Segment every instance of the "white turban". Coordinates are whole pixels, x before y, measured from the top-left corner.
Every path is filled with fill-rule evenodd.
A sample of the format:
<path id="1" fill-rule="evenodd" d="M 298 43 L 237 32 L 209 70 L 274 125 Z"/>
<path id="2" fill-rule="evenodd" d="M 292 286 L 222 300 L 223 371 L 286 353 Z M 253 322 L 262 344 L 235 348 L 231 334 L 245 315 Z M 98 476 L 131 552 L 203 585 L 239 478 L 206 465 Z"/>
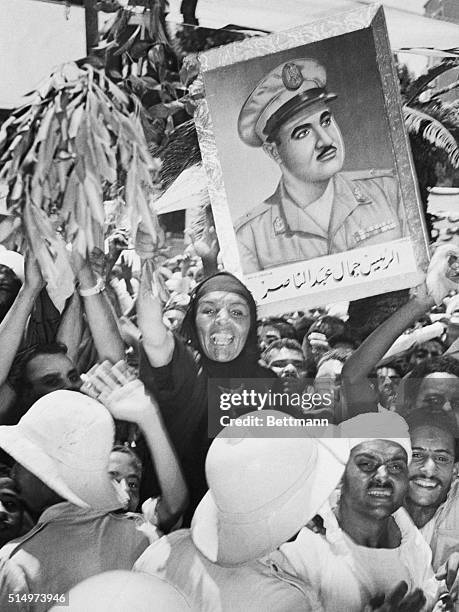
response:
<path id="1" fill-rule="evenodd" d="M 359 415 L 341 423 L 339 427 L 341 436 L 349 439 L 350 450 L 363 442 L 377 439 L 388 440 L 398 444 L 406 451 L 408 458 L 408 464 L 411 460 L 412 452 L 408 426 L 406 422 L 401 416 L 394 412 L 385 411 L 380 413 L 367 413 Z"/>

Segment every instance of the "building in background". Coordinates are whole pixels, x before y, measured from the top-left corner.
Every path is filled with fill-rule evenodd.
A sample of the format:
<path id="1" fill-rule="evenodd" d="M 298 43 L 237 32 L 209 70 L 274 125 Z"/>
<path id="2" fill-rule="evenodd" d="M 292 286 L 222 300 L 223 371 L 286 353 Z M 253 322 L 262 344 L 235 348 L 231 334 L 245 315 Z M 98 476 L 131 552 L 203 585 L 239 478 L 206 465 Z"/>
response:
<path id="1" fill-rule="evenodd" d="M 85 20 L 84 9 L 79 6 L 68 6 L 63 2 L 55 2 L 31 0 L 0 0 L 0 57 L 0 81 L 3 85 L 0 91 L 0 108 L 4 111 L 20 105 L 24 95 L 36 88 L 40 81 L 48 76 L 57 65 L 65 62 L 78 60 L 86 55 Z"/>
<path id="2" fill-rule="evenodd" d="M 427 17 L 452 23 L 459 24 L 459 0 L 428 0 L 425 5 L 425 14 Z M 459 79 L 459 66 L 458 68 L 438 77 L 433 83 L 434 89 L 441 89 L 451 84 Z M 458 89 L 455 89 L 444 95 L 442 99 L 447 102 L 452 102 L 458 99 Z M 430 59 L 429 66 L 437 63 L 434 57 Z M 456 48 L 459 49 L 459 39 L 458 39 Z"/>
<path id="3" fill-rule="evenodd" d="M 428 0 L 424 6 L 426 16 L 432 18 L 448 21 L 459 24 L 459 3 L 455 0 Z"/>

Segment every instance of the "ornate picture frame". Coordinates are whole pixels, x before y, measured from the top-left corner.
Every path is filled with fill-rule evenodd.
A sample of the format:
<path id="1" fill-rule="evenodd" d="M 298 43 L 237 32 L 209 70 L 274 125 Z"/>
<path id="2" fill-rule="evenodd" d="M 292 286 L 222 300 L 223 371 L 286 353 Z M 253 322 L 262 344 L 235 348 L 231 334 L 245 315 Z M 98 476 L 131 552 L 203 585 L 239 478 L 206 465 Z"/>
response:
<path id="1" fill-rule="evenodd" d="M 401 106 L 399 90 L 382 7 L 372 5 L 339 14 L 284 32 L 249 39 L 202 53 L 198 57 L 205 94 L 198 104 L 195 120 L 224 267 L 243 280 L 255 297 L 261 315 L 265 316 L 345 300 L 355 299 L 414 286 L 421 281 L 428 264 L 428 239 Z M 300 201 L 289 193 L 287 162 L 266 154 L 263 121 L 276 107 L 296 104 L 312 95 L 320 110 L 327 104 L 342 135 L 342 167 L 334 176 L 345 179 L 346 187 L 334 183 L 332 194 L 314 202 L 314 206 L 331 206 L 339 221 L 332 230 L 333 215 L 325 220 L 322 237 L 317 238 L 302 216 L 305 209 Z M 336 157 L 341 145 L 336 143 L 321 156 L 318 152 L 312 163 Z"/>

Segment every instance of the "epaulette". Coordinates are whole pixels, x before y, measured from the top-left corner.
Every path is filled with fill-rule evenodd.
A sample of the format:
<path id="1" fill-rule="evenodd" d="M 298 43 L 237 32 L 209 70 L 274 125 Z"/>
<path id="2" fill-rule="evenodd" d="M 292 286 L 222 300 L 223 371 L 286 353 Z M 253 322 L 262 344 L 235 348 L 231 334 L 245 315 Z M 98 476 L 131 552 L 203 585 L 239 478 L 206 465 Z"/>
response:
<path id="1" fill-rule="evenodd" d="M 236 232 L 244 225 L 261 214 L 269 210 L 270 208 L 268 204 L 264 201 L 256 206 L 252 209 L 240 217 L 236 220 L 234 226 Z"/>
<path id="2" fill-rule="evenodd" d="M 351 180 L 364 180 L 378 178 L 388 177 L 395 178 L 395 170 L 390 168 L 386 169 L 377 169 L 371 168 L 369 169 L 365 169 L 354 171 L 346 171 L 341 173 Z"/>

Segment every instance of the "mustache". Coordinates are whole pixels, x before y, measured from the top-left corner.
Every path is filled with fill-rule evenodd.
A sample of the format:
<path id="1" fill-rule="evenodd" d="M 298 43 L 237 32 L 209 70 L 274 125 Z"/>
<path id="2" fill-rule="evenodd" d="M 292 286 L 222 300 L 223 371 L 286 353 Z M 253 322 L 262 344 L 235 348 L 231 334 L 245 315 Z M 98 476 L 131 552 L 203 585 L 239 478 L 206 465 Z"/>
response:
<path id="1" fill-rule="evenodd" d="M 331 151 L 337 152 L 337 147 L 333 145 L 329 145 L 329 146 L 324 147 L 321 151 L 317 156 L 317 160 L 319 160 L 321 159 Z"/>
<path id="2" fill-rule="evenodd" d="M 383 483 L 376 480 L 371 480 L 367 488 L 370 489 L 376 488 L 383 489 L 387 489 L 391 491 L 393 491 L 393 487 L 392 483 L 388 482 L 383 482 Z"/>

